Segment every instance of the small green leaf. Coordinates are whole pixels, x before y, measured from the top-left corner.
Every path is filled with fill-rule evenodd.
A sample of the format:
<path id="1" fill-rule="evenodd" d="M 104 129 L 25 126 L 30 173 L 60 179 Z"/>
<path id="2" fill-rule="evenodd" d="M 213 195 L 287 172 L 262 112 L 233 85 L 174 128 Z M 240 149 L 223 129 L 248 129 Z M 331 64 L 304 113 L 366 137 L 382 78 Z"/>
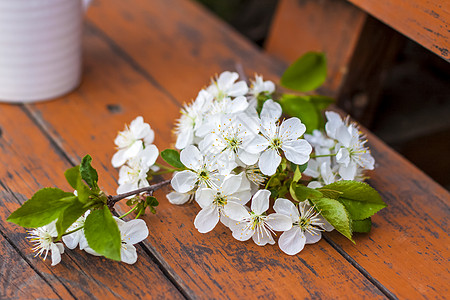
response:
<path id="1" fill-rule="evenodd" d="M 370 218 L 366 218 L 368 219 L 360 220 L 353 220 L 352 223 L 352 228 L 353 232 L 363 233 L 367 233 L 370 232 L 372 223 Z"/>
<path id="2" fill-rule="evenodd" d="M 316 109 L 313 103 L 309 99 L 311 98 L 308 96 L 300 96 L 294 95 L 284 94 L 280 100 L 280 104 L 282 107 L 284 113 L 290 116 L 299 118 L 306 127 L 306 133 L 312 133 L 316 129 L 320 129 L 320 122 L 322 117 L 320 111 Z"/>
<path id="3" fill-rule="evenodd" d="M 282 76 L 280 84 L 287 88 L 298 91 L 305 92 L 311 91 L 316 89 L 323 84 L 326 78 L 327 72 L 326 59 L 324 53 L 308 52 L 289 66 Z"/>
<path id="4" fill-rule="evenodd" d="M 8 217 L 7 221 L 14 223 L 23 227 L 34 228 L 40 227 L 48 224 L 55 220 L 64 209 L 71 204 L 76 197 L 71 193 L 65 192 L 56 188 L 43 188 L 35 193 L 32 198 L 27 201 L 19 208 Z"/>
<path id="5" fill-rule="evenodd" d="M 84 231 L 88 244 L 93 250 L 107 258 L 119 261 L 121 260 L 121 235 L 117 224 L 107 206 L 106 205 L 101 209 L 92 211 L 85 220 L 85 224 Z"/>
<path id="6" fill-rule="evenodd" d="M 159 205 L 159 203 L 157 199 L 153 196 L 147 196 L 146 199 L 146 204 L 149 206 L 155 207 Z"/>
<path id="7" fill-rule="evenodd" d="M 88 210 L 88 207 L 87 207 L 75 197 L 70 205 L 68 206 L 61 212 L 55 225 L 58 233 L 58 240 L 63 235 L 72 224 Z"/>
<path id="8" fill-rule="evenodd" d="M 293 177 L 292 181 L 297 183 L 302 177 L 301 170 L 300 172 L 300 167 L 298 166 L 296 166 L 293 176 Z"/>
<path id="9" fill-rule="evenodd" d="M 300 202 L 304 201 L 307 199 L 318 198 L 322 198 L 323 196 L 321 192 L 311 188 L 309 188 L 301 184 L 297 184 L 293 181 L 290 186 L 290 193 L 293 199 Z"/>
<path id="10" fill-rule="evenodd" d="M 81 176 L 79 166 L 75 166 L 66 170 L 64 174 L 66 178 L 66 179 L 71 186 L 72 188 L 77 189 L 78 182 L 81 180 Z"/>
<path id="11" fill-rule="evenodd" d="M 362 182 L 352 181 L 339 181 L 322 187 L 322 189 L 333 190 L 341 193 L 338 199 L 346 208 L 353 220 L 362 220 L 368 218 L 386 206 L 378 192 L 367 184 Z"/>
<path id="12" fill-rule="evenodd" d="M 170 165 L 176 168 L 180 169 L 184 169 L 185 167 L 181 162 L 179 152 L 173 149 L 166 149 L 161 152 L 161 157 Z"/>
<path id="13" fill-rule="evenodd" d="M 310 200 L 323 217 L 337 230 L 353 242 L 352 237 L 352 230 L 351 226 L 352 222 L 350 217 L 345 208 L 339 201 L 333 199 L 325 198 L 319 199 L 310 199 Z"/>
<path id="14" fill-rule="evenodd" d="M 96 170 L 91 166 L 92 158 L 90 155 L 86 155 L 82 160 L 80 167 L 80 173 L 82 178 L 88 185 L 91 189 L 97 189 L 98 187 L 97 183 L 98 181 L 98 174 Z"/>

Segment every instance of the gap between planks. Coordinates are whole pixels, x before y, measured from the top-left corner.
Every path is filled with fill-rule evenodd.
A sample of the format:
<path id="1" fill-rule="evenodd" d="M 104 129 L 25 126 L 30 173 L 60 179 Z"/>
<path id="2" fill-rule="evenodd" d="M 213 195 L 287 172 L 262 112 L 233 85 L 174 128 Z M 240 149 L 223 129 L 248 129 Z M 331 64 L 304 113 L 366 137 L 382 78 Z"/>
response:
<path id="1" fill-rule="evenodd" d="M 150 74 L 131 56 L 101 29 L 94 24 L 88 21 L 86 25 L 88 30 L 101 39 L 109 46 L 111 50 L 123 59 L 127 64 L 147 81 L 167 96 L 175 104 L 180 107 L 181 103 Z M 175 272 L 156 250 L 140 242 L 142 248 L 149 256 L 168 279 L 185 298 L 190 299 L 197 298 L 194 293 Z M 72 157 L 64 151 L 58 136 L 55 134 L 51 133 L 50 129 L 43 118 L 39 114 L 35 112 L 26 104 L 21 106 L 25 114 L 30 118 L 49 141 L 57 154 L 74 166 L 78 164 L 79 158 Z M 398 299 L 396 296 L 377 280 L 338 245 L 324 235 L 325 241 L 341 256 L 361 274 L 368 280 L 389 299 Z"/>

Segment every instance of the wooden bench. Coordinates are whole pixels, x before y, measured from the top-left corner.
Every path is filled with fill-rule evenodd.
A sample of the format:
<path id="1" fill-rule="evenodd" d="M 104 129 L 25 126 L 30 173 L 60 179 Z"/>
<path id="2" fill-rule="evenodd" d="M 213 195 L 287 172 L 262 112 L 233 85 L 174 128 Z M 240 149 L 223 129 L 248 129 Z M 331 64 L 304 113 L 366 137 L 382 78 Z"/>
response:
<path id="1" fill-rule="evenodd" d="M 265 47 L 270 54 L 289 62 L 293 61 L 305 52 L 313 50 L 326 52 L 329 63 L 329 78 L 324 87 L 323 92 L 338 99 L 338 104 L 367 126 L 372 123 L 380 92 L 380 86 L 386 75 L 386 71 L 404 44 L 405 36 L 450 62 L 450 1 L 432 0 L 320 0 L 280 0 L 273 21 L 270 33 Z"/>
<path id="2" fill-rule="evenodd" d="M 284 255 L 276 246 L 260 247 L 251 242 L 237 242 L 223 225 L 208 234 L 199 234 L 192 223 L 199 209 L 196 205 L 174 206 L 165 201 L 163 192 L 157 195 L 160 201 L 156 215 L 149 214 L 143 217 L 150 229 L 149 237 L 138 246 L 138 262 L 133 266 L 91 256 L 80 250 L 67 250 L 56 268 L 32 255 L 25 230 L 5 221 L 6 217 L 38 189 L 44 186 L 55 186 L 71 191 L 62 174 L 65 169 L 78 163 L 87 152 L 94 157 L 93 165 L 99 171 L 101 188 L 112 194 L 116 190 L 118 173 L 110 164 L 114 149 L 113 140 L 119 130 L 138 115 L 142 115 L 156 132 L 155 143 L 161 151 L 174 143 L 171 130 L 181 104 L 196 96 L 197 91 L 207 83 L 212 74 L 234 69 L 236 63 L 242 63 L 247 73 L 258 72 L 273 80 L 278 80 L 284 66 L 271 58 L 197 4 L 186 0 L 160 0 L 148 1 L 96 0 L 89 12 L 85 37 L 85 70 L 82 84 L 78 90 L 55 101 L 23 105 L 0 104 L 0 255 L 0 298 L 92 299 L 137 298 L 176 299 L 244 299 L 360 298 L 379 299 L 396 299 L 445 298 L 448 293 L 448 239 L 449 193 L 370 133 L 368 137 L 377 165 L 370 182 L 381 194 L 389 206 L 373 218 L 373 230 L 371 234 L 355 236 L 356 245 L 333 232 L 295 256 Z"/>

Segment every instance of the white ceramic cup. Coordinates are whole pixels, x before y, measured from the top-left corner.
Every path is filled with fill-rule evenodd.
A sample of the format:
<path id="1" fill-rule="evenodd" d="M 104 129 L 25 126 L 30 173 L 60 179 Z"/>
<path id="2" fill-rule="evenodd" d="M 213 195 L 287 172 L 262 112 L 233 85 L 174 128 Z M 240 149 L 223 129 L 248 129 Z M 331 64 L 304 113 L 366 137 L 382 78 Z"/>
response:
<path id="1" fill-rule="evenodd" d="M 53 99 L 71 91 L 79 85 L 81 77 L 82 55 L 81 43 L 84 11 L 88 1 L 84 0 L 0 0 L 0 102 L 30 102 Z"/>

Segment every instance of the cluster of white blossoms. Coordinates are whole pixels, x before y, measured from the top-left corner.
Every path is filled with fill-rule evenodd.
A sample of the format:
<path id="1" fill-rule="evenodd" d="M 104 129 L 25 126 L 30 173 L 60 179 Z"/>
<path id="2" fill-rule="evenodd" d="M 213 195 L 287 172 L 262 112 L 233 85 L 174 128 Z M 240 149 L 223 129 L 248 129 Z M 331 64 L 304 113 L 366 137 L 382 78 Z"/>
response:
<path id="1" fill-rule="evenodd" d="M 305 138 L 314 148 L 315 158 L 309 160 L 307 169 L 303 173 L 315 179 L 309 183 L 307 187 L 316 188 L 341 180 L 351 180 L 364 181 L 363 170 L 373 170 L 375 161 L 369 150 L 365 145 L 367 141 L 358 129 L 357 125 L 349 122 L 348 118 L 344 121 L 336 112 L 327 111 L 325 113 L 327 120 L 325 127 L 326 133 L 318 130 L 314 130 L 312 135 L 305 134 Z"/>
<path id="2" fill-rule="evenodd" d="M 195 101 L 184 106 L 175 131 L 177 136 L 176 147 L 181 150 L 180 159 L 187 169 L 175 173 L 171 181 L 174 191 L 166 196 L 172 204 L 182 204 L 194 199 L 201 208 L 194 221 L 195 226 L 202 234 L 211 231 L 220 221 L 231 230 L 234 238 L 243 241 L 251 238 L 259 246 L 276 243 L 273 237 L 276 231 L 282 232 L 279 241 L 279 247 L 286 253 L 292 255 L 302 250 L 305 244 L 317 242 L 321 236 L 321 231 L 333 229 L 326 220 L 305 202 L 300 204 L 299 209 L 289 200 L 280 198 L 275 201 L 274 209 L 276 213 L 268 214 L 270 190 L 260 189 L 270 176 L 275 174 L 283 158 L 296 165 L 303 165 L 309 161 L 312 147 L 308 141 L 302 138 L 307 128 L 297 117 L 281 120 L 282 110 L 280 104 L 270 99 L 276 88 L 272 81 L 264 81 L 261 76 L 257 76 L 249 89 L 245 81 L 238 81 L 238 73 L 224 72 L 205 89 L 200 91 Z M 257 112 L 257 101 L 261 96 L 265 101 L 260 113 Z"/>
<path id="3" fill-rule="evenodd" d="M 47 225 L 29 231 L 30 236 L 28 237 L 34 245 L 32 250 L 36 252 L 36 256 L 40 256 L 44 255 L 43 260 L 46 259 L 49 251 L 51 252 L 52 266 L 58 264 L 61 260 L 61 256 L 64 252 L 64 245 L 70 249 L 75 249 L 77 246 L 88 253 L 97 256 L 101 256 L 89 246 L 83 230 L 85 220 L 91 211 L 87 211 L 84 215 L 77 219 L 77 221 L 70 226 L 68 230 L 68 234 L 62 237 L 62 242 L 55 242 L 55 239 L 58 235 L 55 223 L 54 221 Z M 121 236 L 121 261 L 130 264 L 134 264 L 137 260 L 137 253 L 136 249 L 133 245 L 142 241 L 148 236 L 149 232 L 145 221 L 137 219 L 126 222 L 114 216 L 117 223 Z"/>
<path id="4" fill-rule="evenodd" d="M 124 131 L 119 132 L 114 142 L 118 150 L 114 155 L 111 162 L 114 168 L 120 168 L 117 192 L 119 194 L 128 192 L 140 188 L 149 186 L 147 179 L 148 170 L 158 168 L 154 165 L 159 155 L 158 148 L 153 144 L 154 138 L 154 133 L 149 124 L 143 122 L 143 118 L 140 116 L 131 122 L 130 127 L 126 126 Z"/>

